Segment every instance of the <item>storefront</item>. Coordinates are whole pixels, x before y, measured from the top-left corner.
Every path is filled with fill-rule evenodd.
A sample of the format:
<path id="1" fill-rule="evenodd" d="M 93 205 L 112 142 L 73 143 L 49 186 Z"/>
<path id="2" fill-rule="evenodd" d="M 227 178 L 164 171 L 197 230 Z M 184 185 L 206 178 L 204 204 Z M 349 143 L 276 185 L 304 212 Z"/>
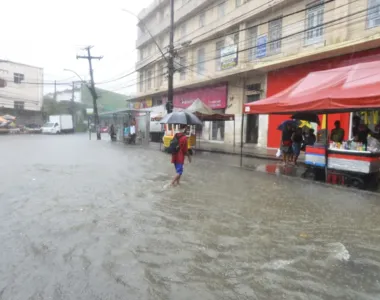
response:
<path id="1" fill-rule="evenodd" d="M 203 103 L 212 108 L 215 113 L 224 114 L 227 104 L 228 86 L 226 82 L 221 84 L 208 86 L 197 89 L 182 91 L 184 92 L 175 92 L 173 99 L 173 105 L 175 109 L 185 109 L 189 107 L 195 100 L 200 99 Z M 212 122 L 204 122 L 204 125 L 201 129 L 200 127 L 198 132 L 204 140 L 219 141 L 224 141 L 225 129 L 225 121 L 214 121 Z M 165 97 L 163 99 L 165 103 L 168 98 Z"/>
<path id="2" fill-rule="evenodd" d="M 274 71 L 269 72 L 267 76 L 267 97 L 272 96 L 286 89 L 304 77 L 309 73 L 315 71 L 320 71 L 354 64 L 362 62 L 370 62 L 380 59 L 380 49 L 371 49 L 373 50 L 368 50 L 340 56 L 290 67 Z M 268 120 L 268 135 L 267 148 L 278 148 L 280 144 L 281 133 L 277 128 L 283 121 L 287 120 L 291 116 L 277 115 L 269 115 Z M 345 140 L 349 137 L 352 125 L 352 115 L 349 113 L 338 113 L 330 116 L 328 120 L 328 128 L 334 128 L 334 123 L 337 119 L 341 122 L 341 126 L 345 131 Z"/>

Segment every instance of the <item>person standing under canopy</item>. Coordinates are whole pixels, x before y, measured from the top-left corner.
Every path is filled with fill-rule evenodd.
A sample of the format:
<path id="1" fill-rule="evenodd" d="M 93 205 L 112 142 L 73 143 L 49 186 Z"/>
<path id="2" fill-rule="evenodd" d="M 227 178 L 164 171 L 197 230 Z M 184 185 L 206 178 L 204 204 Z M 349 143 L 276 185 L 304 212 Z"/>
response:
<path id="1" fill-rule="evenodd" d="M 335 127 L 336 128 L 332 129 L 330 137 L 331 141 L 338 143 L 342 143 L 344 139 L 345 132 L 343 128 L 341 128 L 341 124 L 339 120 L 336 120 L 334 123 Z"/>

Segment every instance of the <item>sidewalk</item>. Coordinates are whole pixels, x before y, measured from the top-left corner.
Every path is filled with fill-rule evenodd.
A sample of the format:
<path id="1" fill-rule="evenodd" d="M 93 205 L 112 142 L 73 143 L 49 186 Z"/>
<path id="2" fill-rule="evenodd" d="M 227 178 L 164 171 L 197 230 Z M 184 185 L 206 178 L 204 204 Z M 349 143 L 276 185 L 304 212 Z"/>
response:
<path id="1" fill-rule="evenodd" d="M 221 143 L 216 143 L 205 141 L 201 141 L 199 145 L 198 141 L 195 148 L 196 151 L 205 152 L 209 152 L 216 153 L 234 155 L 240 155 L 241 151 L 240 145 L 233 146 L 233 145 Z M 247 157 L 263 159 L 274 160 L 280 160 L 276 157 L 277 149 L 270 148 L 266 148 L 258 147 L 254 145 L 247 145 L 247 144 L 243 146 L 243 156 Z M 299 162 L 304 162 L 305 156 L 303 151 L 299 158 Z M 159 148 L 161 144 L 150 142 L 154 145 L 153 147 Z"/>

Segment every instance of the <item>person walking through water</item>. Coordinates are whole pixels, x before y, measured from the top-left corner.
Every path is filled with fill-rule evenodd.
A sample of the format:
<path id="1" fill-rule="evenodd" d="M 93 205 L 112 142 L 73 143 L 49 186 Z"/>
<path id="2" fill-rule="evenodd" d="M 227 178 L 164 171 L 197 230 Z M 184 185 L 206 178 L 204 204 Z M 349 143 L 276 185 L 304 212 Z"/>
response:
<path id="1" fill-rule="evenodd" d="M 180 132 L 176 133 L 171 142 L 168 150 L 172 155 L 171 163 L 173 163 L 176 171 L 176 174 L 171 183 L 172 187 L 173 186 L 179 185 L 181 177 L 183 173 L 183 168 L 185 160 L 185 156 L 187 156 L 190 164 L 191 162 L 191 157 L 188 150 L 188 142 L 186 134 L 187 126 L 185 125 L 180 125 Z"/>

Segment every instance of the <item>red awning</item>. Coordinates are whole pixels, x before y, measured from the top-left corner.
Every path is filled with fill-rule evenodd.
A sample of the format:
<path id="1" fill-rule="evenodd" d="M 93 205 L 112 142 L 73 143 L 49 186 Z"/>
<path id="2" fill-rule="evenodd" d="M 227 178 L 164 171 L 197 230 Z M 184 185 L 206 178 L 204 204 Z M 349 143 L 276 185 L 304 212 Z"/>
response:
<path id="1" fill-rule="evenodd" d="M 287 89 L 271 97 L 262 100 L 244 104 L 244 112 L 248 114 L 289 114 L 297 112 L 306 111 L 316 112 L 320 113 L 374 109 L 380 108 L 380 61 L 375 62 L 361 63 L 346 67 L 332 69 L 325 71 L 313 72 Z"/>

